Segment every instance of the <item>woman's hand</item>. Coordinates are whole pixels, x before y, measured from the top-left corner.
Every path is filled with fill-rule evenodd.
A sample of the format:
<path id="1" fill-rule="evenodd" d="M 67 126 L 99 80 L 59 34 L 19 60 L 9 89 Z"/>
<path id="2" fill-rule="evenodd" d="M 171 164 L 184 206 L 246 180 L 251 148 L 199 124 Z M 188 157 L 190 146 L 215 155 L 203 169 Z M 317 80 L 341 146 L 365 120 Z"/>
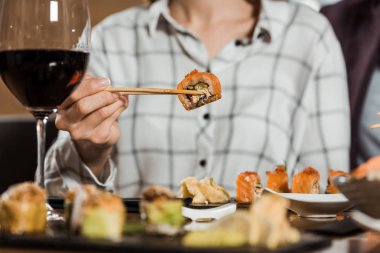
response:
<path id="1" fill-rule="evenodd" d="M 105 90 L 110 84 L 108 79 L 104 78 L 95 78 L 87 75 L 80 84 L 58 109 L 56 120 L 56 125 L 59 130 L 63 130 L 69 132 L 83 161 L 92 171 L 99 178 L 107 162 L 112 150 L 113 145 L 117 143 L 120 135 L 120 129 L 117 120 L 120 115 L 128 106 L 128 98 L 117 93 L 111 93 Z"/>

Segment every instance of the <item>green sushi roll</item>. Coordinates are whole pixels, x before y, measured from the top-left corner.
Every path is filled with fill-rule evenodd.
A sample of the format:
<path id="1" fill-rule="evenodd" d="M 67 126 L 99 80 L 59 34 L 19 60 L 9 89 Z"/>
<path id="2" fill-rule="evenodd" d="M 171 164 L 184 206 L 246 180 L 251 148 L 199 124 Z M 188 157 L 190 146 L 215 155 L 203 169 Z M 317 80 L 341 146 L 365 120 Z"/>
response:
<path id="1" fill-rule="evenodd" d="M 182 200 L 176 198 L 175 195 L 168 188 L 160 186 L 151 186 L 144 191 L 142 195 L 142 200 L 140 204 L 141 216 L 147 223 L 147 230 L 150 232 L 167 235 L 173 235 L 177 234 L 181 232 L 185 220 L 182 214 L 182 207 L 183 205 Z"/>
<path id="2" fill-rule="evenodd" d="M 126 222 L 126 209 L 120 197 L 108 192 L 97 189 L 93 186 L 89 185 L 85 185 L 74 189 L 67 193 L 65 200 L 65 215 L 70 226 L 73 231 L 78 231 L 85 237 L 92 239 L 102 239 L 117 240 L 122 236 L 125 220 Z"/>

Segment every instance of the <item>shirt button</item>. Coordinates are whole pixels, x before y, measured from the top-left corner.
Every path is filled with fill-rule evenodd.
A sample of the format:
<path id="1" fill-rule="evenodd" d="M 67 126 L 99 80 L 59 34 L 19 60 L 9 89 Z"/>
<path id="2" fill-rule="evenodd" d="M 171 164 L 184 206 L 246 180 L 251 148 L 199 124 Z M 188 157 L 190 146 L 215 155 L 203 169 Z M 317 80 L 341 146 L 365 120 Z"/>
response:
<path id="1" fill-rule="evenodd" d="M 209 120 L 210 118 L 210 114 L 209 113 L 205 113 L 203 116 L 204 120 Z"/>
<path id="2" fill-rule="evenodd" d="M 207 161 L 204 159 L 203 159 L 199 161 L 199 165 L 202 167 L 205 167 L 207 165 Z"/>

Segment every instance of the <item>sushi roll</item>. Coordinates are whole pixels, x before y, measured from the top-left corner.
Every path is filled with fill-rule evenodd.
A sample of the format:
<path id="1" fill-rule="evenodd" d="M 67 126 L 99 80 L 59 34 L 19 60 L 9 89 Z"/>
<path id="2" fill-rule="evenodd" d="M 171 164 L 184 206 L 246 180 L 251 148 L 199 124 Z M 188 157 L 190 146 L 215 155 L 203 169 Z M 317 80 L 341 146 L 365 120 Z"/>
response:
<path id="1" fill-rule="evenodd" d="M 242 246 L 247 244 L 250 227 L 251 218 L 248 211 L 239 210 L 233 214 L 223 217 L 215 222 L 211 226 L 206 229 L 198 230 L 192 230 L 185 235 L 182 239 L 182 242 L 184 246 L 192 248 L 204 249 L 207 248 L 217 248 L 224 249 L 220 252 L 227 251 L 225 248 L 230 248 Z M 214 250 L 211 252 L 219 252 Z M 200 251 L 207 252 L 206 250 Z"/>
<path id="2" fill-rule="evenodd" d="M 72 188 L 71 190 L 66 193 L 64 200 L 64 217 L 67 222 L 67 225 L 72 228 L 78 228 L 79 224 L 79 220 L 72 220 L 72 213 L 75 199 L 78 191 L 83 191 L 82 196 L 83 194 L 83 199 L 80 201 L 83 203 L 87 200 L 89 196 L 93 195 L 97 192 L 97 188 L 93 185 L 80 185 L 82 186 Z M 78 224 L 70 224 L 75 221 Z"/>
<path id="3" fill-rule="evenodd" d="M 236 180 L 236 199 L 237 203 L 250 203 L 254 202 L 257 198 L 261 197 L 262 191 L 262 187 L 261 180 L 259 174 L 255 172 L 245 171 L 246 172 L 241 172 L 238 176 Z"/>
<path id="4" fill-rule="evenodd" d="M 68 220 L 70 226 L 73 231 L 78 231 L 85 237 L 93 239 L 102 239 L 117 240 L 121 237 L 126 217 L 126 209 L 120 197 L 108 192 L 96 188 L 90 185 L 85 185 L 73 189 L 69 192 L 67 194 L 65 198 L 65 207 L 72 210 L 65 211 L 65 213 L 69 214 L 70 219 Z"/>
<path id="5" fill-rule="evenodd" d="M 178 84 L 177 89 L 184 90 L 191 90 L 200 91 L 204 93 L 203 95 L 184 95 L 182 94 L 178 95 L 179 99 L 185 108 L 187 110 L 191 110 L 220 99 L 221 97 L 221 88 L 219 79 L 214 74 L 206 72 L 198 72 L 197 70 L 193 70 L 193 71 L 186 75 L 184 79 Z"/>
<path id="6" fill-rule="evenodd" d="M 267 187 L 277 192 L 283 193 L 287 193 L 289 192 L 288 181 L 288 175 L 286 171 L 286 167 L 281 165 L 277 166 L 273 172 L 268 171 L 266 172 L 267 178 L 266 187 Z"/>
<path id="7" fill-rule="evenodd" d="M 344 175 L 348 175 L 348 173 L 343 171 L 337 170 L 329 170 L 328 175 L 328 184 L 326 190 L 326 194 L 333 194 L 340 193 L 340 192 L 334 184 L 333 179 L 338 176 Z"/>
<path id="8" fill-rule="evenodd" d="M 299 242 L 301 238 L 301 235 L 299 231 L 291 226 L 288 220 L 288 209 L 290 205 L 290 201 L 288 199 L 272 194 L 266 194 L 261 199 L 251 206 L 249 211 L 250 215 L 250 227 L 248 243 L 253 246 L 263 246 L 271 250 L 276 249 L 282 246 Z"/>
<path id="9" fill-rule="evenodd" d="M 140 205 L 141 218 L 146 221 L 147 225 L 146 227 L 148 232 L 166 235 L 175 235 L 181 232 L 183 224 L 185 219 L 182 215 L 182 207 L 183 205 L 182 200 L 176 198 L 175 194 L 171 192 L 168 188 L 161 186 L 151 186 L 146 188 L 142 194 L 142 199 Z"/>
<path id="10" fill-rule="evenodd" d="M 292 193 L 316 194 L 320 194 L 320 187 L 319 183 L 320 177 L 319 172 L 315 169 L 311 167 L 306 167 L 303 171 L 298 173 L 293 177 L 292 184 Z"/>
<path id="11" fill-rule="evenodd" d="M 47 212 L 46 205 L 46 192 L 37 185 L 33 183 L 27 182 L 28 183 L 23 183 L 12 186 L 1 196 L 0 209 L 0 226 L 2 231 L 14 234 L 23 234 L 42 233 L 45 231 L 46 223 L 46 216 Z"/>

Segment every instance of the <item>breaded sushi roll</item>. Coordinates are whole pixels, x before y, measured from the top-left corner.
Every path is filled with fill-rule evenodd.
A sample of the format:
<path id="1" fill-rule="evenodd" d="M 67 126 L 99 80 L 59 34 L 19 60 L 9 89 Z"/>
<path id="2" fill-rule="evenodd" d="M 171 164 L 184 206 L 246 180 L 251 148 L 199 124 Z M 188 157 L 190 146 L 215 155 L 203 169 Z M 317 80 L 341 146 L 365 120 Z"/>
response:
<path id="1" fill-rule="evenodd" d="M 184 79 L 178 84 L 177 89 L 184 90 L 189 90 L 200 91 L 204 93 L 203 95 L 186 95 L 182 94 L 178 95 L 179 99 L 185 108 L 187 110 L 191 110 L 212 102 L 217 100 L 221 98 L 221 88 L 219 79 L 214 74 L 207 72 L 198 72 L 197 70 L 193 70 L 193 71 L 186 75 Z"/>
<path id="2" fill-rule="evenodd" d="M 1 230 L 7 232 L 14 234 L 37 233 L 41 233 L 45 231 L 46 223 L 46 216 L 47 212 L 46 205 L 46 195 L 45 191 L 35 184 L 30 182 L 23 183 L 12 186 L 1 196 L 0 213 L 0 222 Z"/>

